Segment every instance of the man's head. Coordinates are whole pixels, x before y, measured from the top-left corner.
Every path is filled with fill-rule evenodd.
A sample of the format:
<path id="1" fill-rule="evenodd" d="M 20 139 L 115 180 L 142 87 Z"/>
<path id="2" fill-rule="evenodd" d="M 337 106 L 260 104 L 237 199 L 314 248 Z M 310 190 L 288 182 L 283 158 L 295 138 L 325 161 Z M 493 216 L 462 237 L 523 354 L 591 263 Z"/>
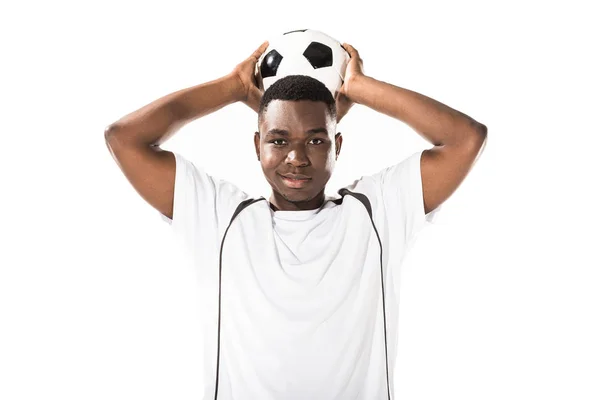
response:
<path id="1" fill-rule="evenodd" d="M 258 119 L 258 131 L 254 136 L 255 149 L 265 176 L 273 190 L 271 201 L 278 209 L 285 210 L 315 209 L 322 205 L 325 186 L 331 176 L 338 155 L 341 149 L 342 139 L 340 134 L 335 135 L 336 125 L 336 103 L 331 93 L 322 82 L 308 76 L 294 75 L 282 78 L 271 85 L 265 92 L 260 103 Z M 286 180 L 285 175 L 301 175 L 310 179 L 292 181 Z"/>

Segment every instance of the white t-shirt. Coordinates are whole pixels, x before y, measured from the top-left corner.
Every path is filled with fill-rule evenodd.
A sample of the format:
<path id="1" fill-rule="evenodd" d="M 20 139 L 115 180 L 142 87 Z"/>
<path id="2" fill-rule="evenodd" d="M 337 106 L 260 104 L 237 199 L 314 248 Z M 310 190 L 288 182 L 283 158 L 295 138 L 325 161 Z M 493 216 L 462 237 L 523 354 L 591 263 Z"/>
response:
<path id="1" fill-rule="evenodd" d="M 326 400 L 341 399 L 380 400 L 387 399 L 380 256 L 380 245 L 368 213 L 362 202 L 347 194 L 338 206 L 330 196 L 320 209 L 301 211 L 272 211 L 266 198 L 248 206 L 234 219 L 224 241 L 221 262 L 221 320 L 218 400 Z M 239 203 L 251 197 L 231 183 L 211 176 L 175 152 L 176 162 L 173 220 L 163 215 L 196 275 L 200 291 L 204 349 L 204 400 L 214 399 L 217 351 L 220 250 L 223 236 Z M 390 388 L 393 400 L 393 381 L 398 329 L 398 272 L 402 261 L 417 235 L 427 222 L 432 222 L 440 207 L 425 216 L 424 211 L 419 151 L 401 162 L 370 176 L 363 176 L 345 188 L 363 194 L 370 200 L 374 220 L 382 245 Z"/>

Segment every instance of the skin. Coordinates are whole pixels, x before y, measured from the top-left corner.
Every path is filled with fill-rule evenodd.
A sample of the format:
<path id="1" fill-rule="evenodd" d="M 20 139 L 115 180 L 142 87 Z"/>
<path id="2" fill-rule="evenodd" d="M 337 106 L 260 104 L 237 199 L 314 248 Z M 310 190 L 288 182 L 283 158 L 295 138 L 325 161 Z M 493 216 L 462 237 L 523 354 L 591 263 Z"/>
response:
<path id="1" fill-rule="evenodd" d="M 242 102 L 257 113 L 263 92 L 256 85 L 256 63 L 269 45 L 265 42 L 225 77 L 169 94 L 125 116 L 107 127 L 104 132 L 106 144 L 116 162 L 135 189 L 145 200 L 164 215 L 172 219 L 176 164 L 174 154 L 159 147 L 186 124 L 236 102 Z M 345 72 L 344 82 L 336 96 L 337 123 L 355 103 L 402 121 L 434 146 L 422 152 L 420 163 L 425 215 L 437 208 L 452 195 L 466 177 L 485 147 L 487 139 L 487 127 L 467 115 L 419 93 L 378 80 L 363 73 L 362 60 L 356 49 L 347 43 L 342 45 L 351 57 Z M 260 158 L 263 171 L 273 190 L 270 200 L 274 209 L 285 210 L 317 209 L 324 202 L 324 188 L 330 177 L 342 143 L 341 135 L 334 136 L 335 124 L 327 114 L 325 104 L 306 102 L 284 102 L 269 104 L 255 136 L 255 151 Z M 311 176 L 312 180 L 305 188 L 299 189 L 285 186 L 278 173 L 297 173 Z M 268 131 L 275 128 L 288 130 L 287 140 L 274 142 L 266 137 Z M 325 127 L 327 134 L 321 133 L 325 143 L 303 136 L 307 130 Z"/>
<path id="2" fill-rule="evenodd" d="M 345 42 L 343 46 L 350 56 L 350 60 L 346 68 L 344 82 L 336 96 L 338 122 L 356 102 L 403 122 L 412 128 L 425 139 L 435 146 L 423 151 L 420 165 L 423 191 L 424 213 L 427 214 L 438 207 L 451 196 L 465 178 L 484 148 L 487 136 L 487 127 L 467 115 L 419 93 L 384 82 L 365 75 L 363 69 L 363 62 L 357 50 Z M 331 175 L 332 167 L 329 163 L 312 164 L 313 158 L 304 154 L 310 154 L 306 144 L 300 146 L 302 139 L 300 135 L 305 126 L 300 127 L 302 118 L 309 118 L 310 113 L 304 115 L 300 111 L 287 119 L 275 112 L 267 113 L 268 124 L 287 123 L 297 135 L 284 147 L 284 151 L 275 157 L 268 153 L 269 158 L 266 164 L 262 162 L 263 170 L 273 190 L 270 202 L 281 209 L 314 209 L 322 204 L 324 186 Z M 309 169 L 311 165 L 319 178 L 302 192 L 292 193 L 276 179 L 276 172 L 281 171 L 299 173 L 302 167 Z M 251 85 L 257 81 L 251 80 L 247 70 L 243 69 L 237 71 L 249 87 L 246 99 L 258 97 Z M 255 135 L 255 146 L 258 155 L 263 151 L 272 149 L 262 144 L 266 141 L 261 136 L 259 140 Z M 255 64 L 261 54 L 261 48 L 247 60 L 249 66 Z M 292 163 L 295 157 L 301 158 L 296 164 Z M 265 132 L 269 129 L 261 127 L 261 132 Z M 296 110 L 293 107 L 284 111 Z M 291 171 L 285 168 L 298 168 Z M 317 168 L 322 168 L 322 174 Z"/>
<path id="3" fill-rule="evenodd" d="M 155 101 L 115 122 L 105 129 L 104 135 L 107 147 L 127 178 L 142 197 L 163 214 L 172 220 L 176 166 L 174 154 L 159 147 L 163 143 L 185 124 L 235 102 L 241 101 L 257 112 L 262 93 L 256 85 L 255 64 L 268 45 L 266 42 L 247 59 L 236 67 L 232 73 L 220 79 L 176 92 Z M 423 193 L 423 207 L 425 214 L 441 205 L 458 187 L 470 170 L 486 142 L 487 128 L 470 117 L 439 102 L 420 94 L 364 75 L 359 54 L 351 45 L 343 44 L 351 58 L 345 73 L 345 81 L 336 97 L 338 122 L 354 103 L 361 104 L 374 110 L 402 121 L 435 146 L 423 151 L 420 164 Z M 341 135 L 334 136 L 336 124 L 328 114 L 324 103 L 304 101 L 295 102 L 277 101 L 269 105 L 255 136 L 255 150 L 261 161 L 261 167 L 273 190 L 270 201 L 276 210 L 302 210 L 318 208 L 324 202 L 324 188 L 331 175 L 342 144 Z M 284 173 L 305 174 L 313 179 L 301 189 L 287 187 L 278 175 Z M 277 134 L 282 137 L 268 135 L 272 129 L 286 130 L 288 135 Z M 307 136 L 307 131 L 320 130 Z M 192 221 L 201 225 L 205 221 Z M 403 221 L 388 221 L 393 224 Z"/>
<path id="4" fill-rule="evenodd" d="M 325 103 L 305 100 L 295 101 L 274 100 L 269 103 L 260 122 L 259 129 L 254 136 L 255 150 L 265 177 L 272 189 L 270 200 L 272 209 L 287 211 L 317 209 L 325 202 L 325 187 L 331 176 L 342 145 L 342 134 L 335 134 L 336 121 L 330 114 Z M 306 186 L 301 188 L 291 188 L 285 184 L 281 174 L 299 174 L 311 177 Z"/>

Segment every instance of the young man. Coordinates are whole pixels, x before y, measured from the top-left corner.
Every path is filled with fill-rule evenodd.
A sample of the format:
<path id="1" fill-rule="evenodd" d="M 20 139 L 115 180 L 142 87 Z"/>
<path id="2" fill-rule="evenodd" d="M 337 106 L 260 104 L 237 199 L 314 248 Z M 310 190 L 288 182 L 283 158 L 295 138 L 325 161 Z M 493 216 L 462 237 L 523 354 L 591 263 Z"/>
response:
<path id="1" fill-rule="evenodd" d="M 170 94 L 125 117 L 108 127 L 105 133 L 107 146 L 132 186 L 168 221 L 197 273 L 202 299 L 205 367 L 203 399 L 365 399 L 393 399 L 393 369 L 395 364 L 398 308 L 397 278 L 400 265 L 418 232 L 466 177 L 486 141 L 486 127 L 465 115 L 423 95 L 365 76 L 359 54 L 351 45 L 344 45 L 351 58 L 345 74 L 345 81 L 335 100 L 323 84 L 309 77 L 293 76 L 278 80 L 264 94 L 257 88 L 254 74 L 256 62 L 269 43 L 265 43 L 224 78 Z M 212 177 L 180 155 L 159 148 L 182 125 L 239 100 L 258 112 L 258 131 L 254 135 L 255 152 L 272 190 L 270 198 L 251 198 L 234 184 Z M 361 177 L 333 198 L 326 197 L 324 191 L 342 146 L 342 136 L 335 133 L 336 125 L 355 102 L 403 121 L 434 145 L 374 175 Z"/>

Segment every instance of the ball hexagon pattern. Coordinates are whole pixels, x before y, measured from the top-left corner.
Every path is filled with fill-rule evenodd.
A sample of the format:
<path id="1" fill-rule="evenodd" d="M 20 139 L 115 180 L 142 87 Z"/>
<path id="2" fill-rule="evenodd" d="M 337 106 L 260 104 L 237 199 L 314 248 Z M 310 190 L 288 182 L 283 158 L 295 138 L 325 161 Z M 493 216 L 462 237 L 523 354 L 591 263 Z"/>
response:
<path id="1" fill-rule="evenodd" d="M 266 90 L 277 80 L 289 75 L 308 75 L 324 83 L 334 97 L 343 83 L 345 70 L 350 58 L 347 52 L 338 41 L 320 31 L 308 29 L 304 29 L 287 32 L 270 39 L 268 47 L 258 61 L 257 66 L 258 83 L 261 88 Z"/>

